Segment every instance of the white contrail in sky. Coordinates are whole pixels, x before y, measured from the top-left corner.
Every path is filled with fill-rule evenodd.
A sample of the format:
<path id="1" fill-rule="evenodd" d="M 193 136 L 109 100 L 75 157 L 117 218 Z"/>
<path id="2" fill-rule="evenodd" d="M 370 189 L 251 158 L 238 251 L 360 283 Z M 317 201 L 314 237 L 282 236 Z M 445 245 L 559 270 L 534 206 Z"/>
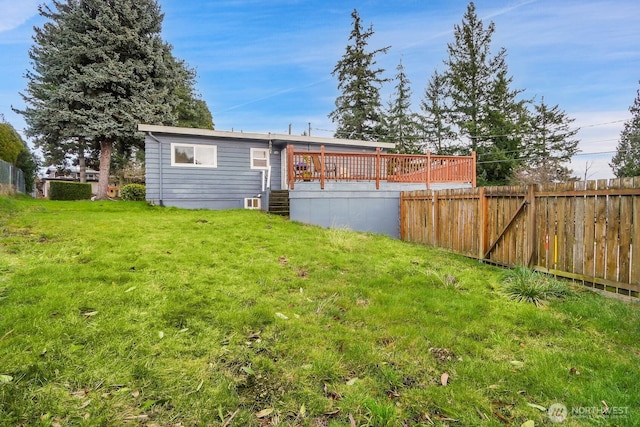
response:
<path id="1" fill-rule="evenodd" d="M 0 32 L 11 30 L 18 27 L 24 23 L 30 18 L 38 14 L 38 6 L 40 2 L 39 0 L 0 0 Z"/>

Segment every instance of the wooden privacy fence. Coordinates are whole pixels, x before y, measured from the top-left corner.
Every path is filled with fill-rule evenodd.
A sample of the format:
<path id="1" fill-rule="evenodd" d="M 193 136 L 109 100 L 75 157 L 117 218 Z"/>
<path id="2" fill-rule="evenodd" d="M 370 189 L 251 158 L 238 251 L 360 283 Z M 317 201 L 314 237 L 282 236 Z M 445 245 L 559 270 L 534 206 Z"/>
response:
<path id="1" fill-rule="evenodd" d="M 425 244 L 500 265 L 512 267 L 524 264 L 539 271 L 582 281 L 590 286 L 636 297 L 640 294 L 640 177 L 633 178 L 528 186 L 485 187 L 453 190 L 402 192 L 400 200 L 400 233 L 403 240 Z"/>

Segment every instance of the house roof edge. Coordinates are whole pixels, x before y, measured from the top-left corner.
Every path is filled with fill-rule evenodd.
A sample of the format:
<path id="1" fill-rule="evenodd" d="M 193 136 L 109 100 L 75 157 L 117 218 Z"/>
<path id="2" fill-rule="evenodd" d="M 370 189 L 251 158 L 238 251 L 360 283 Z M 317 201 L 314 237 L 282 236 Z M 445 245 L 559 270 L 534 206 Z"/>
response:
<path id="1" fill-rule="evenodd" d="M 394 144 L 385 142 L 342 139 L 308 136 L 299 136 L 283 134 L 224 131 L 205 129 L 139 124 L 138 131 L 149 133 L 160 133 L 178 135 L 199 136 L 225 138 L 248 139 L 280 141 L 295 143 L 306 143 L 304 144 L 358 146 L 374 148 L 378 147 L 388 149 L 394 148 Z"/>

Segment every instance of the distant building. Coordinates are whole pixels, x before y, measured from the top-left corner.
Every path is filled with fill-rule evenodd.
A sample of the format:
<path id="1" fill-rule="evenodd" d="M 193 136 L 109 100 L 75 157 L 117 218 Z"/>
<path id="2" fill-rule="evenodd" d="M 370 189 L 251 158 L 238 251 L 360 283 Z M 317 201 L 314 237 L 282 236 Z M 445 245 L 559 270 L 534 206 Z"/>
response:
<path id="1" fill-rule="evenodd" d="M 50 181 L 59 181 L 80 182 L 80 170 L 79 166 L 73 166 L 66 169 L 60 169 L 56 166 L 52 165 L 41 170 L 42 190 L 42 195 L 47 199 L 49 195 Z M 96 194 L 98 185 L 99 171 L 91 169 L 86 169 L 86 182 L 91 184 L 91 188 L 92 194 Z"/>

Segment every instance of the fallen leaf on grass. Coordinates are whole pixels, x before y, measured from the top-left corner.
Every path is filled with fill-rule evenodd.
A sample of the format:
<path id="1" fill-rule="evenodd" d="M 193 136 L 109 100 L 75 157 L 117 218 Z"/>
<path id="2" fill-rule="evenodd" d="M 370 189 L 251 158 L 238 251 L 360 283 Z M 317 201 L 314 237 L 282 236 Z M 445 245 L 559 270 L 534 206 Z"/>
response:
<path id="1" fill-rule="evenodd" d="M 259 418 L 264 418 L 268 416 L 274 412 L 274 409 L 272 408 L 266 408 L 256 413 L 256 417 Z"/>
<path id="2" fill-rule="evenodd" d="M 129 288 L 124 292 L 127 293 L 128 293 L 136 289 L 136 286 L 134 286 Z"/>
<path id="3" fill-rule="evenodd" d="M 284 320 L 288 320 L 289 319 L 285 314 L 278 312 L 276 312 L 275 315 L 280 318 Z"/>
<path id="4" fill-rule="evenodd" d="M 498 411 L 497 410 L 493 410 L 493 414 L 497 417 L 504 423 L 508 425 L 510 424 L 510 420 L 503 415 Z"/>
<path id="5" fill-rule="evenodd" d="M 161 339 L 165 338 L 164 337 L 164 333 L 163 331 L 159 331 L 158 333 L 158 337 Z"/>
<path id="6" fill-rule="evenodd" d="M 74 393 L 73 391 L 72 396 L 76 398 L 81 399 L 87 396 L 88 392 L 85 390 L 80 390 L 75 392 Z"/>
<path id="7" fill-rule="evenodd" d="M 78 409 L 83 409 L 89 406 L 91 402 L 91 399 L 88 399 L 79 406 Z"/>
<path id="8" fill-rule="evenodd" d="M 334 400 L 338 400 L 342 398 L 340 394 L 336 391 L 330 390 L 328 384 L 325 383 L 323 387 L 323 391 L 326 397 L 327 397 Z"/>
<path id="9" fill-rule="evenodd" d="M 12 381 L 13 379 L 13 377 L 9 375 L 6 375 L 2 374 L 1 376 L 0 374 L 0 383 L 8 383 Z"/>
<path id="10" fill-rule="evenodd" d="M 98 313 L 98 311 L 84 311 L 80 314 L 86 318 L 96 316 Z"/>
<path id="11" fill-rule="evenodd" d="M 514 361 L 510 361 L 509 363 L 516 368 L 520 368 L 524 366 L 524 362 L 515 360 Z"/>
<path id="12" fill-rule="evenodd" d="M 359 378 L 355 377 L 350 379 L 346 382 L 346 385 L 351 386 L 355 384 L 358 379 Z"/>
<path id="13" fill-rule="evenodd" d="M 247 374 L 253 376 L 255 376 L 255 372 L 251 367 L 247 366 L 243 366 L 241 369 Z"/>
<path id="14" fill-rule="evenodd" d="M 449 377 L 449 374 L 445 372 L 441 376 L 441 382 L 442 386 L 447 386 Z"/>
<path id="15" fill-rule="evenodd" d="M 543 406 L 531 403 L 527 403 L 528 406 L 532 407 L 544 412 L 545 411 L 547 411 L 547 408 L 543 407 Z"/>
<path id="16" fill-rule="evenodd" d="M 521 427 L 535 427 L 535 422 L 532 420 L 528 420 L 521 424 Z"/>

